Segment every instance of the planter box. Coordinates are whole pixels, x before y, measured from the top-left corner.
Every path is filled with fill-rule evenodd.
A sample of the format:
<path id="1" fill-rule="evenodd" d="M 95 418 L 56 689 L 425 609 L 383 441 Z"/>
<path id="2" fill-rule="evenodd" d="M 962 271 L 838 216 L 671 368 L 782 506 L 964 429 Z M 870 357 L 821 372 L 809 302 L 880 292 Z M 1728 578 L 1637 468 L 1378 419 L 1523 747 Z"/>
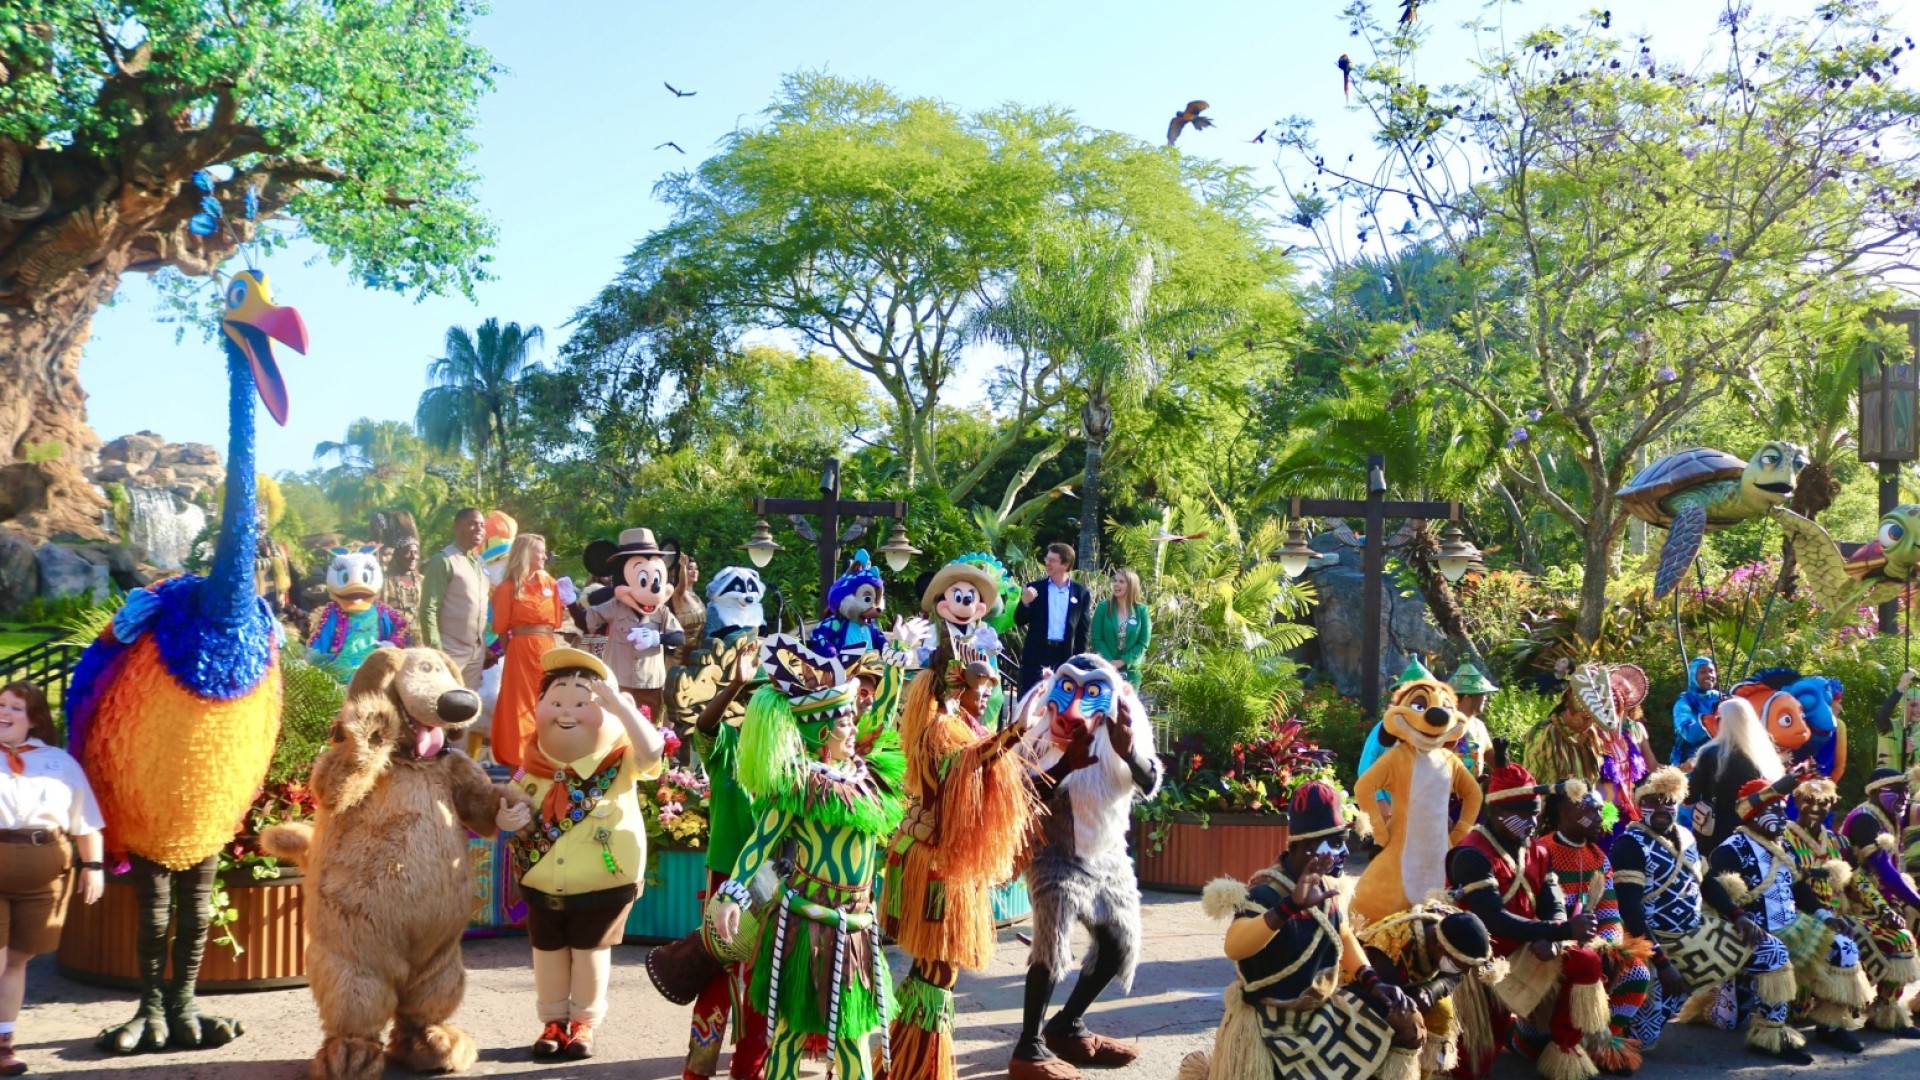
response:
<path id="1" fill-rule="evenodd" d="M 707 882 L 706 852 L 665 850 L 658 852 L 656 876 L 649 878 L 629 914 L 625 927 L 625 941 L 632 943 L 663 943 L 677 940 L 700 927 Z"/>
<path id="2" fill-rule="evenodd" d="M 1204 826 L 1199 815 L 1177 814 L 1168 822 L 1164 845 L 1158 852 L 1151 851 L 1152 822 L 1135 821 L 1133 838 L 1137 875 L 1144 888 L 1197 893 L 1213 880 L 1224 876 L 1244 881 L 1255 872 L 1273 865 L 1289 843 L 1286 816 L 1239 813 L 1212 813 Z"/>
<path id="3" fill-rule="evenodd" d="M 993 919 L 997 928 L 1005 928 L 1027 919 L 1032 911 L 1027 883 L 1023 877 L 993 888 L 991 895 Z"/>
<path id="4" fill-rule="evenodd" d="M 249 878 L 225 882 L 230 904 L 240 915 L 229 928 L 244 951 L 237 957 L 229 947 L 209 941 L 197 987 L 202 991 L 264 990 L 307 986 L 302 878 L 297 870 L 283 866 L 280 878 L 258 881 Z M 139 989 L 135 942 L 137 935 L 137 891 L 130 878 L 109 876 L 103 897 L 94 905 L 85 905 L 76 897 L 70 905 L 57 956 L 57 968 L 63 975 L 88 984 L 123 989 Z"/>

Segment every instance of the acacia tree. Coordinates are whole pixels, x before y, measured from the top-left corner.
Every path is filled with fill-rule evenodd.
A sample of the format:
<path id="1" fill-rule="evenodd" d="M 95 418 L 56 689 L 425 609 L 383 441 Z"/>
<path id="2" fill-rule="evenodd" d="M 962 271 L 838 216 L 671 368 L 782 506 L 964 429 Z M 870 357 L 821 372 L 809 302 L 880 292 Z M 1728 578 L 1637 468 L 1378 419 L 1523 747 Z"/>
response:
<path id="1" fill-rule="evenodd" d="M 473 174 L 467 163 L 477 99 L 491 85 L 491 61 L 466 39 L 479 6 L 471 0 L 331 0 L 253 0 L 241 6 L 202 0 L 13 0 L 0 18 L 0 464 L 50 440 L 82 452 L 99 443 L 86 425 L 77 369 L 93 315 L 130 272 L 209 276 L 255 228 L 241 208 L 250 195 L 258 203 L 257 223 L 286 222 L 290 227 L 257 229 L 268 246 L 309 238 L 370 286 L 426 292 L 468 288 L 481 271 L 492 232 L 474 208 Z M 232 170 L 214 194 L 234 228 L 202 237 L 188 227 L 203 202 L 193 174 Z"/>
<path id="2" fill-rule="evenodd" d="M 1354 99 L 1373 117 L 1382 154 L 1371 169 L 1330 163 L 1298 124 L 1286 139 L 1314 175 L 1294 175 L 1295 221 L 1315 229 L 1327 252 L 1351 234 L 1364 246 L 1390 243 L 1400 233 L 1432 239 L 1478 281 L 1473 305 L 1443 328 L 1460 339 L 1462 361 L 1433 366 L 1430 376 L 1468 393 L 1508 441 L 1499 465 L 1506 481 L 1562 518 L 1580 536 L 1584 572 L 1577 631 L 1591 641 L 1599 631 L 1613 543 L 1625 514 L 1616 496 L 1643 447 L 1654 450 L 1701 405 L 1742 379 L 1827 303 L 1859 297 L 1884 267 L 1913 262 L 1920 151 L 1902 130 L 1920 115 L 1920 98 L 1897 84 L 1894 56 L 1902 37 L 1864 5 L 1835 0 L 1810 17 L 1763 25 L 1731 11 L 1712 55 L 1695 71 L 1656 57 L 1653 42 L 1616 38 L 1598 10 L 1590 23 L 1509 39 L 1481 25 L 1478 76 L 1464 86 L 1431 88 L 1411 76 L 1426 24 L 1384 31 L 1361 2 L 1346 11 L 1354 31 L 1376 49 L 1354 78 Z M 1582 482 L 1572 491 L 1549 482 L 1558 464 L 1571 459 Z"/>
<path id="3" fill-rule="evenodd" d="M 675 210 L 674 222 L 639 243 L 622 278 L 637 291 L 696 267 L 736 322 L 785 330 L 875 379 L 889 403 L 891 448 L 904 461 L 907 482 L 938 481 L 957 503 L 1069 393 L 1058 360 L 1028 349 L 992 374 L 997 397 L 1012 414 L 998 437 L 975 459 L 950 463 L 939 460 L 934 425 L 963 349 L 972 312 L 998 295 L 1032 254 L 1034 238 L 1060 219 L 1104 220 L 1154 239 L 1176 235 L 1190 221 L 1232 220 L 1245 236 L 1258 237 L 1250 211 L 1259 194 L 1235 171 L 1181 157 L 1115 134 L 1088 130 L 1063 111 L 1009 106 L 969 115 L 934 100 L 902 98 L 879 84 L 816 74 L 790 75 L 761 125 L 734 133 L 721 153 L 662 182 L 657 191 Z M 1242 238 L 1238 258 L 1251 267 L 1256 244 Z M 603 293 L 601 309 L 623 306 Z"/>

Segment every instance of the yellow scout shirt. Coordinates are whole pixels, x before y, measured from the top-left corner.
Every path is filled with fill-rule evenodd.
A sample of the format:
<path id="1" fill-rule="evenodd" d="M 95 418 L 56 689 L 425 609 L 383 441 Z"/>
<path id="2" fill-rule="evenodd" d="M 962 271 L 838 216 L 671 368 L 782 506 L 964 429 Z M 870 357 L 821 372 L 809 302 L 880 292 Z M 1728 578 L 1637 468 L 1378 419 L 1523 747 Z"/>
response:
<path id="1" fill-rule="evenodd" d="M 551 896 L 568 896 L 639 883 L 644 888 L 646 833 L 636 782 L 659 775 L 662 765 L 657 761 L 643 774 L 634 761 L 634 751 L 630 747 L 604 795 L 571 827 L 552 840 L 550 849 L 521 876 L 523 886 Z M 521 779 L 522 789 L 530 795 L 536 808 L 535 831 L 542 827 L 537 810 L 556 781 L 550 776 L 527 775 Z M 603 754 L 589 756 L 567 763 L 570 770 L 594 783 Z M 606 849 L 610 850 L 619 871 L 609 872 L 599 835 L 604 829 Z"/>

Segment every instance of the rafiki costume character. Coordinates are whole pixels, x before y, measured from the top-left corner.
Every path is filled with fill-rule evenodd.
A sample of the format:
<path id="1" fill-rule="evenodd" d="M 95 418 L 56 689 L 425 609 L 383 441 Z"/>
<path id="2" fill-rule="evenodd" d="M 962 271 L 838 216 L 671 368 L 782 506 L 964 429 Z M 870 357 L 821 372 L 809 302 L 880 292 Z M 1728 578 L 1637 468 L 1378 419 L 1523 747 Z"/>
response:
<path id="1" fill-rule="evenodd" d="M 1022 751 L 1040 777 L 1036 780 L 1046 810 L 1026 876 L 1034 915 L 1022 1030 L 1008 1069 L 1013 1080 L 1069 1080 L 1079 1075 L 1075 1066 L 1119 1067 L 1137 1059 L 1138 1048 L 1089 1032 L 1082 1018 L 1097 995 L 1117 979 L 1124 993 L 1130 987 L 1141 944 L 1140 899 L 1134 863 L 1127 849 L 1133 799 L 1153 797 L 1163 781 L 1163 764 L 1154 750 L 1151 721 L 1136 691 L 1109 662 L 1095 654 L 1080 654 L 1069 659 L 1023 697 L 1014 725 L 1026 731 Z M 1078 980 L 1062 1010 L 1041 1029 L 1053 991 L 1072 963 L 1071 937 L 1075 921 L 1087 928 L 1092 940 Z"/>
<path id="2" fill-rule="evenodd" d="M 512 834 L 514 868 L 527 904 L 538 1018 L 543 1028 L 531 1047 L 535 1058 L 592 1057 L 595 1030 L 605 1019 L 612 947 L 622 940 L 628 912 L 641 890 L 646 868 L 646 822 L 639 803 L 636 782 L 659 774 L 665 743 L 661 735 L 610 682 L 611 672 L 599 658 L 579 650 L 559 646 L 541 655 L 543 679 L 524 771 L 513 777 L 538 813 L 525 804 L 501 804 L 497 825 Z"/>
<path id="3" fill-rule="evenodd" d="M 587 545 L 583 558 L 590 575 L 612 577 L 616 583 L 609 596 L 597 597 L 588 612 L 588 631 L 602 630 L 607 636 L 605 659 L 621 689 L 646 710 L 650 718 L 664 723 L 663 700 L 667 677 L 666 650 L 680 648 L 685 642 L 685 632 L 668 605 L 674 589 L 668 578 L 667 553 L 657 545 L 651 528 L 623 529 L 617 543 L 598 539 Z"/>
<path id="4" fill-rule="evenodd" d="M 836 655 L 848 663 L 860 654 L 882 648 L 883 640 L 879 620 L 885 609 L 884 583 L 865 548 L 855 553 L 846 572 L 833 582 L 828 591 L 825 616 L 809 636 L 809 645 L 817 654 Z"/>
<path id="5" fill-rule="evenodd" d="M 478 1057 L 470 1036 L 449 1022 L 465 994 L 461 939 L 474 909 L 468 830 L 491 837 L 498 806 L 523 800 L 505 784 L 493 784 L 477 763 L 446 746 L 479 711 L 478 694 L 463 687 L 460 673 L 438 649 L 377 649 L 356 671 L 329 745 L 314 763 L 310 784 L 318 806 L 314 822 L 274 825 L 261 835 L 264 850 L 304 867 L 310 983 L 324 1038 L 308 1067 L 311 1080 L 378 1080 L 389 1060 L 417 1073 L 470 1069 Z"/>
<path id="6" fill-rule="evenodd" d="M 334 547 L 326 578 L 330 602 L 312 619 L 309 639 L 308 661 L 329 671 L 342 686 L 350 682 L 359 665 L 376 649 L 382 646 L 408 647 L 411 643 L 406 617 L 378 600 L 385 584 L 376 546 L 368 545 L 353 551 L 343 547 Z"/>
<path id="7" fill-rule="evenodd" d="M 1420 1054 L 1427 1040 L 1417 1006 L 1398 980 L 1383 978 L 1354 932 L 1339 887 L 1349 828 L 1338 790 L 1321 781 L 1308 781 L 1295 789 L 1289 803 L 1289 846 L 1272 867 L 1256 872 L 1245 885 L 1228 877 L 1215 880 L 1203 892 L 1202 909 L 1213 919 L 1231 919 L 1223 945 L 1237 976 L 1224 992 L 1224 1010 L 1211 1053 L 1193 1052 L 1181 1064 L 1177 1080 L 1369 1080 L 1419 1080 Z"/>
<path id="8" fill-rule="evenodd" d="M 829 1048 L 827 1076 L 863 1080 L 874 1073 L 867 1046 L 871 1035 L 880 1034 L 878 1072 L 887 1073 L 890 1055 L 885 1032 L 889 975 L 871 900 L 882 845 L 901 824 L 904 757 L 884 739 L 865 757 L 857 751 L 858 684 L 834 658 L 815 655 L 798 639 L 777 634 L 762 641 L 762 665 L 771 683 L 753 694 L 741 733 L 737 774 L 759 817 L 730 878 L 707 909 L 716 940 L 724 947 L 743 937 L 754 956 L 750 1001 L 771 1022 L 768 1080 L 798 1080 L 809 1035 L 825 1035 Z M 761 872 L 791 844 L 791 866 L 766 900 L 751 887 Z"/>
<path id="9" fill-rule="evenodd" d="M 1383 851 L 1369 863 L 1353 892 L 1352 912 L 1366 923 L 1383 919 L 1445 887 L 1445 852 L 1464 838 L 1479 812 L 1483 794 L 1474 775 L 1452 748 L 1466 730 L 1466 718 L 1456 710 L 1456 693 L 1415 660 L 1393 693 L 1383 719 L 1384 731 L 1398 740 L 1354 783 L 1355 798 L 1369 816 L 1374 836 L 1383 840 Z M 1449 799 L 1460 799 L 1460 821 L 1449 824 Z"/>
<path id="10" fill-rule="evenodd" d="M 900 721 L 900 744 L 907 760 L 907 815 L 888 853 L 882 927 L 914 961 L 897 994 L 899 1006 L 891 1030 L 894 1075 L 912 1080 L 950 1080 L 956 1075 L 952 1056 L 953 994 L 959 971 L 984 969 L 992 958 L 995 940 L 991 890 L 1014 874 L 1015 858 L 1030 832 L 1035 807 L 1022 760 L 1009 752 L 1024 734 L 1019 724 L 991 733 L 981 720 L 999 677 L 985 658 L 962 659 L 954 653 L 965 641 L 949 633 L 911 685 Z M 942 568 L 927 587 L 922 603 L 950 625 L 977 623 L 991 610 L 998 584 L 989 571 L 975 564 L 955 561 Z"/>
<path id="11" fill-rule="evenodd" d="M 273 304 L 265 275 L 248 269 L 232 276 L 225 289 L 223 321 L 230 436 L 223 514 L 211 575 L 177 577 L 129 594 L 110 624 L 80 657 L 65 698 L 70 752 L 83 765 L 105 819 L 105 848 L 131 856 L 138 908 L 135 950 L 142 996 L 136 1017 L 101 1033 L 97 1045 L 112 1052 L 221 1046 L 242 1032 L 236 1021 L 201 1015 L 194 991 L 210 922 L 217 852 L 228 843 L 265 777 L 279 729 L 282 700 L 279 626 L 255 590 L 254 571 L 258 539 L 253 396 L 257 392 L 275 421 L 285 424 L 288 397 L 269 340 L 305 353 L 308 338 L 297 311 Z M 171 982 L 167 982 L 169 924 L 173 924 Z"/>

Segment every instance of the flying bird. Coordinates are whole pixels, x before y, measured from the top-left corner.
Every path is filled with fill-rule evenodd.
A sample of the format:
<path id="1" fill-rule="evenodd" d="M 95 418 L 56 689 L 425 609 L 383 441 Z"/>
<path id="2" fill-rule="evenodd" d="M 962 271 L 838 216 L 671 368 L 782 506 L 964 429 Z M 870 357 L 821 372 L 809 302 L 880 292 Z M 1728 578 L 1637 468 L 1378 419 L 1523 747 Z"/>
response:
<path id="1" fill-rule="evenodd" d="M 1399 20 L 1400 25 L 1408 25 L 1415 20 L 1420 0 L 1401 0 L 1402 13 Z"/>
<path id="2" fill-rule="evenodd" d="M 1352 63 L 1348 54 L 1342 53 L 1337 62 L 1337 66 L 1343 75 L 1343 96 L 1350 98 Z"/>
<path id="3" fill-rule="evenodd" d="M 1174 534 L 1167 530 L 1165 526 L 1161 525 L 1153 536 L 1148 539 L 1153 543 L 1178 543 L 1193 540 L 1203 539 L 1208 536 L 1208 531 L 1204 530 L 1191 534 Z"/>
<path id="4" fill-rule="evenodd" d="M 1250 142 L 1256 144 L 1263 144 L 1268 129 L 1263 128 Z"/>
<path id="5" fill-rule="evenodd" d="M 1189 102 L 1183 111 L 1176 114 L 1170 122 L 1167 135 L 1167 146 L 1173 146 L 1183 129 L 1190 124 L 1197 130 L 1204 130 L 1212 126 L 1214 122 L 1209 118 L 1199 115 L 1211 106 L 1205 101 L 1195 100 Z"/>
<path id="6" fill-rule="evenodd" d="M 663 148 L 671 148 L 684 155 L 687 152 L 675 142 L 671 141 L 667 141 L 657 145 L 653 149 L 657 150 Z"/>
<path id="7" fill-rule="evenodd" d="M 682 98 L 697 95 L 697 91 L 681 91 L 674 87 L 669 83 L 663 81 L 663 85 L 678 98 Z"/>

